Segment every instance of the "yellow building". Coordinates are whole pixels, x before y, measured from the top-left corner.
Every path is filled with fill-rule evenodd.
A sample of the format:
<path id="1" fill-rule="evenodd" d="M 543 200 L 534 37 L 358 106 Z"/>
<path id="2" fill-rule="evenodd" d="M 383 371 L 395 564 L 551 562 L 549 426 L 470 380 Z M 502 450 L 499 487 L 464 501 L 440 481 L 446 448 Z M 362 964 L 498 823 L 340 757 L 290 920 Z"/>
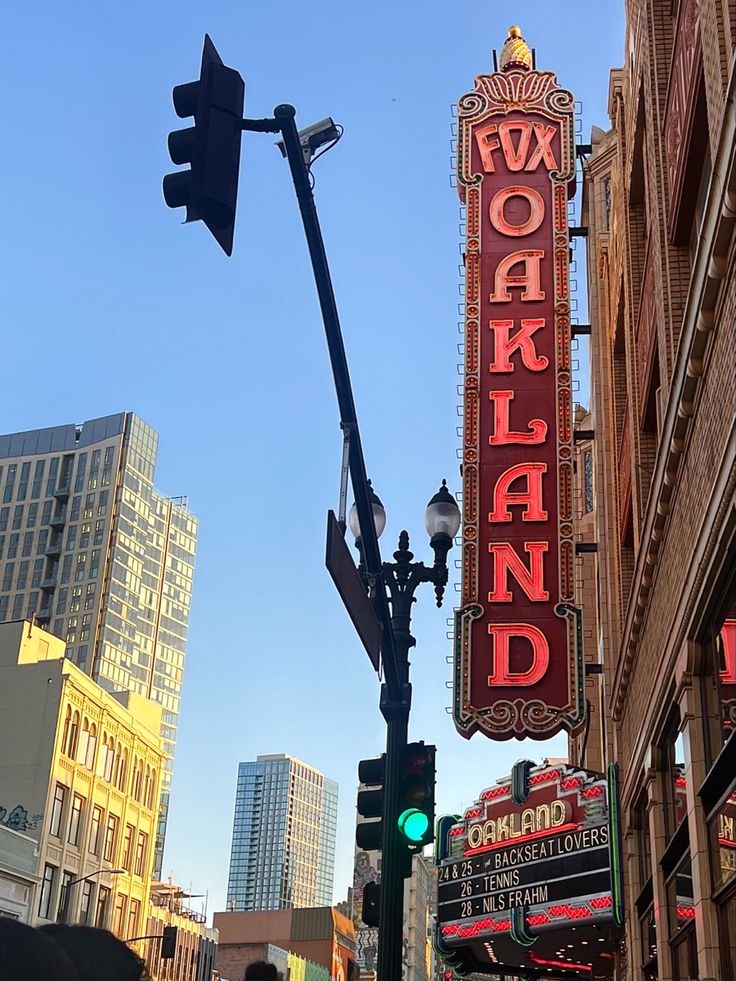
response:
<path id="1" fill-rule="evenodd" d="M 163 764 L 166 758 L 160 737 L 161 706 L 132 692 L 107 693 L 65 656 L 65 642 L 25 620 L 0 624 L 0 718 L 3 722 L 0 743 L 0 813 L 3 824 L 36 840 L 38 882 L 30 906 L 30 922 L 35 925 L 61 920 L 106 927 L 125 939 L 141 934 L 147 912 L 154 857 L 157 813 Z"/>

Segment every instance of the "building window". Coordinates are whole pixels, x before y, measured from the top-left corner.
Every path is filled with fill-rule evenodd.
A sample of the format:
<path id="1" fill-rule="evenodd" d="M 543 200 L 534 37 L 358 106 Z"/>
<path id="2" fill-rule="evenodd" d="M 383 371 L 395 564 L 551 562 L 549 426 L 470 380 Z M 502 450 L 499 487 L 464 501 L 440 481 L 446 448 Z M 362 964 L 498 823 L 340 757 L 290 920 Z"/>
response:
<path id="1" fill-rule="evenodd" d="M 156 803 L 155 798 L 156 782 L 156 770 L 152 767 L 148 789 L 148 793 L 146 801 L 146 805 L 151 809 L 153 809 Z"/>
<path id="2" fill-rule="evenodd" d="M 89 925 L 90 917 L 90 912 L 92 904 L 91 901 L 93 886 L 92 880 L 86 880 L 82 885 L 80 904 L 79 922 L 83 925 Z"/>
<path id="3" fill-rule="evenodd" d="M 90 825 L 89 852 L 94 855 L 98 855 L 100 839 L 100 833 L 103 817 L 103 812 L 102 808 L 94 805 Z"/>
<path id="4" fill-rule="evenodd" d="M 672 837 L 687 813 L 684 743 L 682 735 L 679 731 L 679 717 L 675 717 L 670 722 L 661 747 L 664 776 L 665 806 L 665 827 L 668 840 Z"/>
<path id="5" fill-rule="evenodd" d="M 69 757 L 75 759 L 77 750 L 79 734 L 79 726 L 80 718 L 79 713 L 75 711 L 69 720 L 68 729 L 65 720 L 64 739 L 64 744 L 62 748 L 62 752 Z"/>
<path id="6" fill-rule="evenodd" d="M 142 761 L 135 761 L 132 788 L 132 794 L 135 800 L 139 802 L 140 801 L 142 778 L 142 771 L 143 765 Z"/>
<path id="7" fill-rule="evenodd" d="M 103 745 L 99 760 L 98 769 L 99 774 L 107 781 L 111 781 L 114 762 L 114 741 L 111 736 L 107 741 L 103 740 Z"/>
<path id="8" fill-rule="evenodd" d="M 698 955 L 695 937 L 695 902 L 693 898 L 693 877 L 689 853 L 682 858 L 674 872 L 667 881 L 667 908 L 670 942 L 672 949 L 672 963 L 675 981 L 685 981 L 698 976 Z"/>
<path id="9" fill-rule="evenodd" d="M 134 938 L 137 935 L 139 919 L 140 905 L 140 901 L 136 899 L 131 899 L 130 901 L 128 917 L 128 925 L 126 935 L 126 939 Z"/>
<path id="10" fill-rule="evenodd" d="M 722 978 L 729 978 L 736 977 L 736 890 L 733 890 L 724 902 L 719 905 L 721 945 L 721 956 Z"/>
<path id="11" fill-rule="evenodd" d="M 74 794 L 72 804 L 71 816 L 70 820 L 68 836 L 68 842 L 73 845 L 78 845 L 79 835 L 84 802 L 84 798 L 78 794 Z"/>
<path id="12" fill-rule="evenodd" d="M 117 893 L 115 905 L 113 924 L 113 931 L 117 937 L 122 937 L 126 902 L 126 896 L 122 893 Z"/>
<path id="13" fill-rule="evenodd" d="M 99 928 L 104 928 L 107 915 L 107 909 L 110 892 L 109 888 L 103 886 L 99 886 L 97 898 L 95 921 L 95 926 Z"/>
<path id="14" fill-rule="evenodd" d="M 126 824 L 122 850 L 121 865 L 125 870 L 130 871 L 130 864 L 132 856 L 132 842 L 134 831 L 133 825 Z"/>
<path id="15" fill-rule="evenodd" d="M 95 758 L 97 745 L 97 729 L 94 723 L 90 726 L 88 743 L 84 762 L 87 769 L 94 771 Z"/>
<path id="16" fill-rule="evenodd" d="M 637 850 L 639 862 L 640 884 L 641 890 L 645 887 L 651 878 L 652 874 L 651 853 L 651 845 L 647 807 L 647 800 L 646 793 L 643 793 L 633 813 L 633 821 L 636 831 Z"/>
<path id="17" fill-rule="evenodd" d="M 718 699 L 721 707 L 721 745 L 725 744 L 736 727 L 736 603 L 732 603 L 715 637 L 715 654 L 716 658 Z"/>
<path id="18" fill-rule="evenodd" d="M 43 919 L 48 919 L 49 917 L 51 898 L 54 886 L 55 876 L 57 870 L 55 866 L 47 863 L 44 868 L 44 872 L 41 887 L 38 912 L 38 916 Z"/>
<path id="19" fill-rule="evenodd" d="M 115 850 L 118 824 L 119 822 L 116 816 L 109 813 L 105 831 L 105 837 L 103 855 L 104 860 L 112 863 Z"/>
<path id="20" fill-rule="evenodd" d="M 59 894 L 59 900 L 57 920 L 63 923 L 65 912 L 68 912 L 68 907 L 65 911 L 66 904 L 71 901 L 71 896 L 67 901 L 67 894 L 75 874 L 69 871 L 64 871 L 62 875 L 61 884 Z"/>
<path id="21" fill-rule="evenodd" d="M 147 836 L 144 832 L 139 832 L 137 841 L 134 873 L 138 876 L 143 876 L 145 867 L 145 860 L 147 844 Z"/>
<path id="22" fill-rule="evenodd" d="M 61 828 L 65 799 L 66 799 L 67 789 L 64 785 L 57 783 L 55 787 L 49 831 L 52 836 L 59 838 L 61 837 Z"/>
<path id="23" fill-rule="evenodd" d="M 695 914 L 692 872 L 690 856 L 688 852 L 680 861 L 675 871 L 667 881 L 667 892 L 670 942 L 674 945 L 679 942 L 679 937 L 694 925 L 694 918 Z"/>
<path id="24" fill-rule="evenodd" d="M 145 805 L 150 807 L 149 801 L 151 781 L 151 771 L 150 766 L 146 765 L 145 772 L 145 776 L 143 790 L 143 802 Z"/>

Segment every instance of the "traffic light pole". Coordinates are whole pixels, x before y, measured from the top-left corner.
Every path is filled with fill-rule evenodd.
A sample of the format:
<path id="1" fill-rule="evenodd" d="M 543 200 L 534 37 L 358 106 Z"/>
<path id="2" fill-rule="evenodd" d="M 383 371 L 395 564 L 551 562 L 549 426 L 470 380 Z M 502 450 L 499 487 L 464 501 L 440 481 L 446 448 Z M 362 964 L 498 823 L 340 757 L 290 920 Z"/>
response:
<path id="1" fill-rule="evenodd" d="M 369 489 L 356 412 L 338 313 L 327 258 L 308 172 L 295 121 L 295 108 L 289 105 L 278 105 L 274 111 L 274 117 L 279 124 L 301 214 L 322 314 L 343 430 L 349 434 L 349 462 L 351 479 L 362 537 L 366 570 L 369 577 L 379 580 L 382 573 L 381 559 L 369 495 Z M 385 678 L 393 699 L 401 697 L 387 598 L 383 589 L 376 589 L 373 596 L 377 616 L 383 627 L 381 654 Z"/>
<path id="2" fill-rule="evenodd" d="M 203 220 L 224 251 L 231 255 L 237 191 L 240 131 L 281 133 L 303 222 L 327 339 L 342 428 L 348 442 L 348 461 L 361 535 L 363 572 L 381 629 L 381 658 L 385 680 L 381 690 L 381 711 L 387 723 L 382 848 L 383 857 L 379 920 L 378 981 L 401 981 L 402 957 L 403 885 L 406 853 L 397 831 L 402 755 L 406 747 L 411 697 L 408 654 L 414 641 L 409 632 L 411 597 L 405 602 L 395 594 L 392 582 L 390 611 L 384 574 L 388 567 L 381 560 L 357 418 L 337 308 L 307 165 L 295 120 L 295 109 L 289 105 L 276 106 L 273 119 L 242 119 L 244 84 L 239 74 L 223 64 L 210 38 L 206 35 L 199 81 L 175 88 L 174 105 L 180 117 L 195 116 L 195 127 L 170 134 L 169 149 L 174 164 L 191 163 L 193 169 L 168 175 L 164 181 L 164 197 L 169 207 L 187 206 L 187 220 Z M 231 142 L 233 151 L 222 152 Z"/>
<path id="3" fill-rule="evenodd" d="M 351 479 L 361 531 L 362 558 L 368 580 L 380 583 L 379 588 L 371 590 L 379 620 L 383 626 L 382 656 L 385 678 L 381 691 L 381 710 L 387 724 L 381 883 L 379 915 L 377 968 L 378 981 L 400 981 L 402 972 L 403 889 L 402 844 L 397 833 L 401 756 L 406 745 L 411 698 L 408 653 L 414 642 L 409 632 L 409 611 L 398 610 L 392 602 L 394 616 L 390 616 L 387 596 L 382 581 L 383 571 L 370 501 L 365 465 L 339 319 L 326 254 L 307 168 L 296 125 L 294 107 L 282 104 L 275 109 L 274 116 L 279 124 L 302 218 L 323 317 L 342 425 L 350 435 L 349 456 Z"/>
<path id="4" fill-rule="evenodd" d="M 401 673 L 405 677 L 404 696 L 399 702 L 390 700 L 385 684 L 381 691 L 381 710 L 386 720 L 387 730 L 385 765 L 384 800 L 381 878 L 378 933 L 377 971 L 378 981 L 400 981 L 402 974 L 404 879 L 404 864 L 402 854 L 406 847 L 398 834 L 399 800 L 402 755 L 407 743 L 411 690 L 408 680 L 408 646 L 404 652 L 397 643 L 397 656 Z"/>

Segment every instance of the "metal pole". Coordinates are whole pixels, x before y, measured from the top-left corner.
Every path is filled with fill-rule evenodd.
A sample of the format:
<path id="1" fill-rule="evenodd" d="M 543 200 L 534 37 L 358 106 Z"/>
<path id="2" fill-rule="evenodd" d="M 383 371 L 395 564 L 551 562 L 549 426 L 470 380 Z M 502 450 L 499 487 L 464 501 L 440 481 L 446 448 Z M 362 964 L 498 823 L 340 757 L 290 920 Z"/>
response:
<path id="1" fill-rule="evenodd" d="M 393 592 L 391 627 L 402 694 L 401 700 L 391 699 L 385 685 L 381 694 L 381 709 L 387 722 L 387 733 L 384 794 L 384 822 L 382 846 L 381 891 L 379 914 L 377 968 L 378 981 L 400 981 L 402 974 L 405 847 L 398 834 L 399 801 L 401 774 L 401 760 L 407 743 L 408 725 L 411 703 L 411 686 L 409 682 L 409 652 L 415 643 L 410 631 L 413 590 L 405 593 Z"/>
<path id="2" fill-rule="evenodd" d="M 382 653 L 385 681 L 381 691 L 381 710 L 387 723 L 386 764 L 384 791 L 384 819 L 377 969 L 379 981 L 400 981 L 402 972 L 403 875 L 400 847 L 396 827 L 402 750 L 406 745 L 411 692 L 408 682 L 408 650 L 413 642 L 408 632 L 408 617 L 405 630 L 391 619 L 386 591 L 382 578 L 383 570 L 370 500 L 364 458 L 337 308 L 324 245 L 307 169 L 295 122 L 295 109 L 289 105 L 279 105 L 274 111 L 274 117 L 279 122 L 303 223 L 321 308 L 342 424 L 350 434 L 349 453 L 350 471 L 361 533 L 362 555 L 367 576 L 382 583 L 373 592 L 377 615 L 383 626 Z"/>
<path id="3" fill-rule="evenodd" d="M 295 108 L 290 105 L 278 105 L 274 111 L 274 116 L 280 126 L 305 232 L 322 314 L 342 425 L 349 428 L 350 438 L 349 455 L 351 477 L 360 527 L 366 571 L 369 576 L 379 577 L 383 571 L 369 496 L 366 471 L 352 390 L 337 308 L 327 258 L 308 172 L 295 121 Z M 383 588 L 375 591 L 376 612 L 383 627 L 382 658 L 386 682 L 392 699 L 401 699 L 401 686 L 398 675 L 387 599 Z"/>

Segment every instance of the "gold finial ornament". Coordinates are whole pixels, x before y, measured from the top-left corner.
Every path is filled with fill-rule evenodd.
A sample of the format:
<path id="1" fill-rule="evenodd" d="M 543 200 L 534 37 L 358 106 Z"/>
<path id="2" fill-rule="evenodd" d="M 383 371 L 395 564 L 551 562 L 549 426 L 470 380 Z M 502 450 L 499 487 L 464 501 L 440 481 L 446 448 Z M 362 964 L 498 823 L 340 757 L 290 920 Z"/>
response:
<path id="1" fill-rule="evenodd" d="M 526 71 L 532 69 L 532 57 L 531 52 L 521 33 L 520 26 L 512 25 L 509 29 L 509 35 L 504 44 L 499 59 L 499 67 L 501 71 L 508 71 L 513 69 Z"/>

